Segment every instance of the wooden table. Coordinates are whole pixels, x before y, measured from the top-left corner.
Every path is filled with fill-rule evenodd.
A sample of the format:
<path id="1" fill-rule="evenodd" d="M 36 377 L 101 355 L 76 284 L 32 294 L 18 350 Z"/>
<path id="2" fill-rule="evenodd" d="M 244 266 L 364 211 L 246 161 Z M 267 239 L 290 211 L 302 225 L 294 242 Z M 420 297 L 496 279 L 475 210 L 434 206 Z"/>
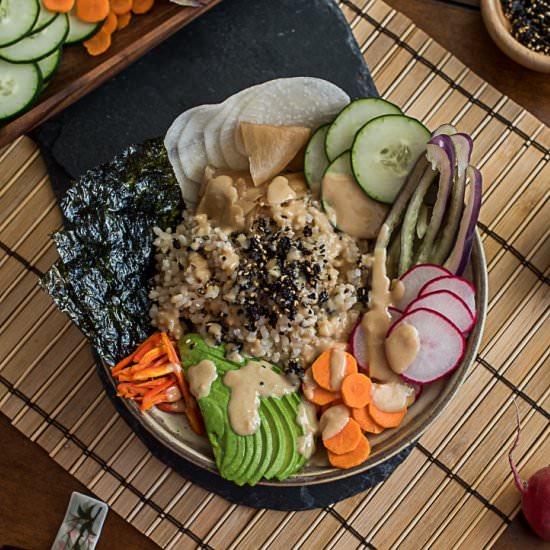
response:
<path id="1" fill-rule="evenodd" d="M 62 520 L 72 491 L 87 491 L 80 483 L 52 460 L 43 449 L 32 443 L 9 424 L 6 418 L 0 414 L 0 438 L 3 452 L 0 461 L 0 544 L 27 549 L 44 549 L 49 547 Z M 531 72 L 508 60 L 492 42 L 484 28 L 476 0 L 460 0 L 449 2 L 434 0 L 385 0 L 395 9 L 402 12 L 485 79 L 533 113 L 546 123 L 550 125 L 550 80 L 548 76 Z M 115 513 L 110 511 L 98 548 L 114 550 L 138 548 L 144 550 L 157 547 L 153 543 Z M 499 540 L 497 547 L 502 549 L 523 548 L 543 548 L 544 544 L 530 533 L 521 515 L 512 523 Z"/>

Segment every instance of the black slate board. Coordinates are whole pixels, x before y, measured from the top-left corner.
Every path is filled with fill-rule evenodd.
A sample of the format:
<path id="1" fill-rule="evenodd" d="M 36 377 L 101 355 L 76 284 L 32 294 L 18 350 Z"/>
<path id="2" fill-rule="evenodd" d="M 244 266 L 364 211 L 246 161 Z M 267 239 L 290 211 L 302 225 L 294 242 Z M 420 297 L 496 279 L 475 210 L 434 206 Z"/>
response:
<path id="1" fill-rule="evenodd" d="M 316 76 L 332 81 L 347 91 L 352 98 L 376 96 L 377 92 L 361 53 L 343 16 L 332 0 L 227 0 L 185 28 L 123 72 L 34 131 L 33 136 L 44 154 L 56 194 L 60 199 L 67 189 L 71 178 L 76 178 L 86 170 L 110 159 L 130 145 L 164 134 L 173 119 L 184 110 L 198 104 L 215 103 L 244 88 L 274 78 L 289 76 Z M 284 510 L 302 510 L 321 507 L 354 495 L 386 479 L 410 452 L 411 447 L 366 473 L 324 485 L 298 488 L 247 487 L 241 488 L 187 462 L 160 444 L 138 424 L 114 395 L 113 387 L 102 367 L 97 365 L 107 390 L 120 413 L 154 454 L 185 477 L 233 502 L 257 508 L 262 507 Z"/>

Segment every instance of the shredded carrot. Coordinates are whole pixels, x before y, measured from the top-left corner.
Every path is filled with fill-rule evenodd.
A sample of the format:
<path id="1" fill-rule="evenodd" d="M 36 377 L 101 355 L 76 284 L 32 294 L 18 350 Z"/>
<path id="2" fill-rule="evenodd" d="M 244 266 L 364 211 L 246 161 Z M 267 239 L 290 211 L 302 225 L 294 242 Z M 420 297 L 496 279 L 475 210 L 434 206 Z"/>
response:
<path id="1" fill-rule="evenodd" d="M 121 14 L 117 16 L 117 31 L 119 31 L 127 27 L 130 22 L 132 17 L 132 13 L 130 12 L 126 12 L 128 13 Z"/>
<path id="2" fill-rule="evenodd" d="M 109 0 L 76 0 L 77 12 L 77 17 L 83 21 L 93 23 L 102 21 L 108 16 L 110 9 Z M 96 53 L 91 55 L 97 55 Z"/>
<path id="3" fill-rule="evenodd" d="M 134 0 L 132 9 L 133 13 L 138 14 L 144 14 L 151 10 L 154 5 L 154 0 Z"/>
<path id="4" fill-rule="evenodd" d="M 361 408 L 352 408 L 351 411 L 352 416 L 359 424 L 362 430 L 369 433 L 376 434 L 382 433 L 384 430 L 384 428 L 378 425 L 372 418 L 368 410 L 368 407 L 363 407 Z"/>
<path id="5" fill-rule="evenodd" d="M 67 13 L 73 8 L 75 0 L 43 0 L 43 4 L 45 8 L 49 10 L 54 12 Z"/>
<path id="6" fill-rule="evenodd" d="M 112 11 L 110 11 L 101 28 L 101 29 L 110 34 L 112 34 L 117 28 L 117 18 L 116 14 Z"/>
<path id="7" fill-rule="evenodd" d="M 340 388 L 333 388 L 331 384 L 331 369 L 330 364 L 331 360 L 332 350 L 329 349 L 322 353 L 315 361 L 312 366 L 312 370 L 313 378 L 318 385 L 325 390 L 334 391 L 338 391 Z M 356 360 L 352 355 L 346 352 L 346 367 L 344 377 L 358 372 Z"/>
<path id="8" fill-rule="evenodd" d="M 392 428 L 397 427 L 401 423 L 405 416 L 407 412 L 406 408 L 401 411 L 390 413 L 383 411 L 378 408 L 371 402 L 368 406 L 368 411 L 373 420 L 379 425 L 385 428 Z"/>
<path id="9" fill-rule="evenodd" d="M 368 440 L 363 434 L 355 449 L 343 454 L 336 454 L 330 451 L 327 452 L 329 461 L 332 466 L 341 469 L 348 469 L 362 464 L 370 456 L 370 445 Z"/>
<path id="10" fill-rule="evenodd" d="M 171 362 L 179 365 L 180 363 L 177 353 L 172 343 L 169 339 L 166 333 L 162 332 L 161 337 L 164 347 L 167 351 L 168 357 Z"/>
<path id="11" fill-rule="evenodd" d="M 142 403 L 139 410 L 143 411 L 148 410 L 158 402 L 158 403 L 166 401 L 166 396 L 161 393 L 167 390 L 170 386 L 174 385 L 174 380 L 169 380 L 158 386 L 147 391 L 142 397 Z"/>
<path id="12" fill-rule="evenodd" d="M 332 437 L 323 441 L 325 448 L 329 451 L 335 454 L 344 454 L 354 450 L 358 445 L 363 437 L 360 426 L 353 418 L 349 418 L 343 429 Z"/>
<path id="13" fill-rule="evenodd" d="M 341 391 L 343 401 L 348 407 L 359 408 L 366 406 L 371 400 L 372 381 L 366 375 L 359 373 L 355 373 L 345 377 L 342 383 Z"/>
<path id="14" fill-rule="evenodd" d="M 117 15 L 121 15 L 130 12 L 133 6 L 133 0 L 110 0 L 111 10 Z"/>

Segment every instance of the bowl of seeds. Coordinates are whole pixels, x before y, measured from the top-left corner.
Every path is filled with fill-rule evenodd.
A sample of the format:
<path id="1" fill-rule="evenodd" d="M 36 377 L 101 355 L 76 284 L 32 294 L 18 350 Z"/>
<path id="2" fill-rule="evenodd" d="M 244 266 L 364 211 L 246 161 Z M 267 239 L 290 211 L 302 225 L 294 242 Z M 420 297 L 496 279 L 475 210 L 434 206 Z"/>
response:
<path id="1" fill-rule="evenodd" d="M 491 37 L 501 50 L 509 57 L 518 63 L 530 69 L 545 73 L 550 73 L 550 0 L 481 0 L 481 6 L 482 16 L 486 27 Z"/>

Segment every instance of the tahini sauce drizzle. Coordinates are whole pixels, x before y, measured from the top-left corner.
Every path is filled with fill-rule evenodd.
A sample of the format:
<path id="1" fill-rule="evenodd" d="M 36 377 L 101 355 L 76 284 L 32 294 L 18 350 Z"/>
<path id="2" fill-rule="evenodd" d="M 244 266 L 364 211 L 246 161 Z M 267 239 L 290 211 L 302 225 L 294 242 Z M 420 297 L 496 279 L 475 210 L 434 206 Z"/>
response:
<path id="1" fill-rule="evenodd" d="M 349 409 L 343 405 L 338 405 L 328 408 L 321 416 L 319 425 L 322 435 L 323 441 L 331 438 L 340 432 L 345 427 L 349 420 L 350 416 Z"/>
<path id="2" fill-rule="evenodd" d="M 330 384 L 333 391 L 339 391 L 341 387 L 345 374 L 346 368 L 346 354 L 344 350 L 336 348 L 331 350 L 330 361 Z"/>
<path id="3" fill-rule="evenodd" d="M 385 342 L 385 349 L 386 357 L 391 368 L 395 372 L 399 374 L 404 373 L 412 364 L 416 358 L 420 348 L 420 341 L 418 331 L 413 325 L 403 322 L 393 329 Z"/>
<path id="4" fill-rule="evenodd" d="M 231 370 L 226 373 L 222 382 L 232 391 L 228 407 L 228 413 L 231 426 L 235 433 L 244 436 L 254 434 L 258 428 L 261 422 L 259 413 L 260 397 L 273 397 L 280 398 L 287 394 L 296 391 L 296 386 L 290 383 L 285 376 L 274 371 L 268 363 L 249 361 L 246 365 L 237 370 Z"/>
<path id="5" fill-rule="evenodd" d="M 212 383 L 216 380 L 218 376 L 215 364 L 209 360 L 201 360 L 198 364 L 191 366 L 187 370 L 187 376 L 189 380 L 189 389 L 192 395 L 197 399 L 208 396 L 209 395 Z"/>
<path id="6" fill-rule="evenodd" d="M 316 408 L 312 403 L 302 400 L 297 409 L 297 423 L 302 427 L 304 434 L 297 438 L 297 449 L 299 454 L 309 459 L 316 450 L 315 437 L 319 432 L 319 424 L 317 418 Z"/>
<path id="7" fill-rule="evenodd" d="M 414 388 L 408 384 L 402 383 L 398 384 L 396 383 L 378 384 L 374 383 L 372 386 L 371 395 L 373 404 L 379 409 L 389 413 L 401 411 L 412 404 L 411 401 L 414 402 Z"/>
<path id="8" fill-rule="evenodd" d="M 398 281 L 392 293 L 390 289 L 390 281 L 386 274 L 386 248 L 376 246 L 373 253 L 372 270 L 372 279 L 368 310 L 363 317 L 362 324 L 366 337 L 366 342 L 369 372 L 369 376 L 383 382 L 390 382 L 399 383 L 401 379 L 392 371 L 385 356 L 385 341 L 387 332 L 391 324 L 391 317 L 387 308 L 398 299 L 398 294 L 402 294 L 404 290 L 402 283 Z M 381 230 L 381 239 L 384 241 L 389 230 L 387 224 L 383 224 Z"/>

